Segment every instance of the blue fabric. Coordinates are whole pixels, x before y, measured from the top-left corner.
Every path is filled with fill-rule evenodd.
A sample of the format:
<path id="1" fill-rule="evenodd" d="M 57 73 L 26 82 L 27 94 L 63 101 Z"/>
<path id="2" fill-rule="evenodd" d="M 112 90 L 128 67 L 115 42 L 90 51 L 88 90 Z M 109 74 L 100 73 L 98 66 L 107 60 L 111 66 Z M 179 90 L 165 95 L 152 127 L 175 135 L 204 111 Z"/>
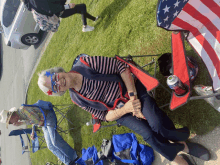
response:
<path id="1" fill-rule="evenodd" d="M 134 134 L 132 133 L 127 133 L 125 134 L 113 135 L 112 140 L 113 150 L 112 157 L 112 161 L 115 159 L 119 160 L 124 163 L 129 163 L 141 165 L 151 165 L 154 159 L 154 155 L 153 150 L 149 147 L 138 143 L 138 142 Z M 97 165 L 103 165 L 103 161 L 101 160 L 97 163 L 96 163 L 99 159 L 97 155 L 97 151 L 95 147 L 96 146 L 93 146 L 86 149 L 82 149 L 82 157 L 78 159 L 75 163 L 82 165 L 86 165 L 86 160 L 92 159 L 94 164 Z M 123 159 L 123 160 L 114 154 L 117 152 L 121 152 L 127 149 L 128 149 L 130 150 L 130 155 L 132 159 L 133 160 Z M 139 156 L 139 161 L 138 159 Z"/>
<path id="2" fill-rule="evenodd" d="M 113 149 L 113 159 L 116 159 L 121 161 L 125 163 L 131 163 L 141 165 L 139 164 L 147 165 L 151 165 L 154 159 L 154 154 L 152 149 L 151 148 L 141 144 L 139 144 L 134 134 L 132 133 L 124 133 L 126 134 L 115 135 L 114 134 L 112 139 Z M 120 152 L 126 150 L 126 149 L 130 149 L 130 155 L 132 160 L 127 160 L 123 159 L 123 160 L 117 156 L 116 155 L 117 152 Z M 140 156 L 140 161 L 137 160 L 139 154 Z"/>
<path id="3" fill-rule="evenodd" d="M 32 133 L 32 129 L 17 129 L 19 130 L 14 130 L 9 133 L 9 136 L 15 136 L 20 135 L 20 137 L 22 148 L 22 154 L 24 154 L 25 150 L 25 145 L 24 141 L 22 137 L 22 134 L 26 134 L 28 141 L 30 144 L 30 140 L 27 134 L 31 134 Z M 38 138 L 36 132 L 34 132 L 35 136 L 35 138 L 36 139 L 32 140 L 32 147 L 31 145 L 32 149 L 33 154 L 34 153 L 39 150 L 39 143 Z"/>
<path id="4" fill-rule="evenodd" d="M 24 141 L 21 135 L 20 134 L 20 139 L 22 147 L 22 156 L 25 152 L 25 146 Z"/>
<path id="5" fill-rule="evenodd" d="M 9 136 L 14 136 L 18 135 L 25 134 L 25 132 L 29 134 L 31 134 L 32 130 L 31 128 L 29 129 L 22 129 L 12 130 L 9 134 Z"/>
<path id="6" fill-rule="evenodd" d="M 85 161 L 91 158 L 92 158 L 93 162 L 93 164 L 97 162 L 96 161 L 100 158 L 98 158 L 97 151 L 95 147 L 96 146 L 91 146 L 93 147 L 90 147 L 86 149 L 83 148 L 82 151 L 82 157 L 78 159 L 75 163 L 77 163 L 81 165 L 86 165 Z M 102 165 L 102 161 L 101 161 L 96 164 L 97 165 Z"/>

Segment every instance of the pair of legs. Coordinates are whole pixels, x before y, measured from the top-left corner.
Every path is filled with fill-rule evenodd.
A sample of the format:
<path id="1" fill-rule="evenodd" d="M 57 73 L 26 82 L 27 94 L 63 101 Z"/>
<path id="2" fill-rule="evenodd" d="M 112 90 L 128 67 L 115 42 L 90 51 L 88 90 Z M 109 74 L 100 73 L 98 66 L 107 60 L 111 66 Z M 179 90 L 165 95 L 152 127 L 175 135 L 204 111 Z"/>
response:
<path id="1" fill-rule="evenodd" d="M 176 129 L 173 123 L 169 118 L 157 105 L 154 99 L 150 97 L 146 91 L 145 87 L 138 80 L 136 85 L 138 96 L 141 102 L 142 110 L 143 115 L 145 116 L 146 120 L 140 120 L 130 114 L 127 114 L 117 120 L 118 123 L 129 128 L 142 136 L 145 141 L 154 149 L 170 161 L 174 161 L 180 164 L 188 164 L 181 157 L 177 156 L 177 153 L 185 150 L 187 153 L 187 147 L 183 143 L 176 143 L 177 141 L 184 141 L 188 139 L 189 133 L 188 129 Z M 172 141 L 173 143 L 169 142 Z"/>
<path id="2" fill-rule="evenodd" d="M 68 165 L 77 158 L 77 155 L 75 150 L 71 147 L 70 147 L 68 143 L 63 140 L 63 139 L 56 130 L 56 116 L 53 112 L 49 112 L 47 115 L 46 120 L 47 127 L 43 126 L 42 128 L 47 145 L 48 149 L 56 156 L 66 165 Z"/>
<path id="3" fill-rule="evenodd" d="M 81 14 L 82 18 L 83 26 L 87 26 L 87 18 L 92 20 L 95 21 L 96 19 L 96 18 L 88 13 L 87 12 L 86 5 L 84 4 L 76 4 L 75 7 L 70 9 L 64 10 L 63 14 L 59 17 L 64 18 L 65 18 L 77 13 L 77 14 Z"/>

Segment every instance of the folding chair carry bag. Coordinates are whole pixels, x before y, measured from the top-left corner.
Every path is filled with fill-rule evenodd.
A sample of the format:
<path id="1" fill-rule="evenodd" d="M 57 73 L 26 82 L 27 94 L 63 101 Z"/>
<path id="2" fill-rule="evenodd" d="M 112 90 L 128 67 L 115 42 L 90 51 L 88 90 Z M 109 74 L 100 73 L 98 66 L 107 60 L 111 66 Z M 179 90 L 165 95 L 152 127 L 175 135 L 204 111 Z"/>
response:
<path id="1" fill-rule="evenodd" d="M 119 165 L 120 163 L 120 162 L 132 164 L 143 165 L 151 165 L 154 160 L 154 154 L 152 148 L 149 147 L 138 143 L 135 134 L 131 133 L 124 133 L 126 134 L 113 135 L 112 141 L 113 149 L 113 159 L 116 159 Z"/>

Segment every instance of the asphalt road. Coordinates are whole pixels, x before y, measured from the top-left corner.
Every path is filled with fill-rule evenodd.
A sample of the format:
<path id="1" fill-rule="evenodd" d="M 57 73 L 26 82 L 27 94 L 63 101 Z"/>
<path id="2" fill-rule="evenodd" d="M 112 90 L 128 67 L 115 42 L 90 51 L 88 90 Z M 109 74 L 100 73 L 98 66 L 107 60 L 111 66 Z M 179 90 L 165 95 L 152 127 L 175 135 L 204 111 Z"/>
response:
<path id="1" fill-rule="evenodd" d="M 47 40 L 49 35 L 46 33 L 42 33 L 42 40 L 40 44 L 36 46 L 32 46 L 27 50 L 20 50 L 9 47 L 5 45 L 4 41 L 0 38 L 1 44 L 1 58 L 0 95 L 0 110 L 5 109 L 9 109 L 13 107 L 20 107 L 21 104 L 25 103 L 26 97 L 26 91 L 28 87 L 29 81 L 36 64 L 39 61 L 41 53 L 45 48 L 45 43 Z M 31 165 L 29 158 L 29 153 L 24 153 L 22 156 L 22 152 L 21 144 L 19 136 L 15 137 L 9 137 L 8 135 L 11 130 L 17 129 L 20 127 L 9 126 L 9 129 L 6 129 L 4 124 L 0 124 L 0 128 L 1 132 L 0 139 L 1 153 L 2 165 Z M 26 143 L 26 139 L 24 137 L 25 141 Z"/>

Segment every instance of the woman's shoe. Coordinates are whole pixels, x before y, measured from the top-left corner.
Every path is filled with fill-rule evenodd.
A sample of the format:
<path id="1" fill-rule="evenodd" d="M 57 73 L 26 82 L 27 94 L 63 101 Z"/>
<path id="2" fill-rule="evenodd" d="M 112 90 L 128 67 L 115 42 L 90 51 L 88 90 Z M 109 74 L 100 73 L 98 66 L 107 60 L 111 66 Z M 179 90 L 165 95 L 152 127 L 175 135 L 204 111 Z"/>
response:
<path id="1" fill-rule="evenodd" d="M 196 157 L 206 161 L 210 160 L 211 156 L 210 152 L 203 146 L 197 143 L 193 143 L 193 142 L 186 141 L 186 145 L 188 146 L 189 151 L 188 155 L 189 154 Z"/>
<path id="2" fill-rule="evenodd" d="M 191 162 L 191 161 L 186 154 L 181 154 L 177 156 L 181 156 L 188 164 L 189 165 L 195 165 L 195 164 Z"/>
<path id="3" fill-rule="evenodd" d="M 101 17 L 99 16 L 96 17 L 94 22 L 95 22 Z"/>
<path id="4" fill-rule="evenodd" d="M 83 27 L 82 31 L 85 32 L 93 31 L 94 29 L 95 28 L 88 25 L 85 27 Z"/>

